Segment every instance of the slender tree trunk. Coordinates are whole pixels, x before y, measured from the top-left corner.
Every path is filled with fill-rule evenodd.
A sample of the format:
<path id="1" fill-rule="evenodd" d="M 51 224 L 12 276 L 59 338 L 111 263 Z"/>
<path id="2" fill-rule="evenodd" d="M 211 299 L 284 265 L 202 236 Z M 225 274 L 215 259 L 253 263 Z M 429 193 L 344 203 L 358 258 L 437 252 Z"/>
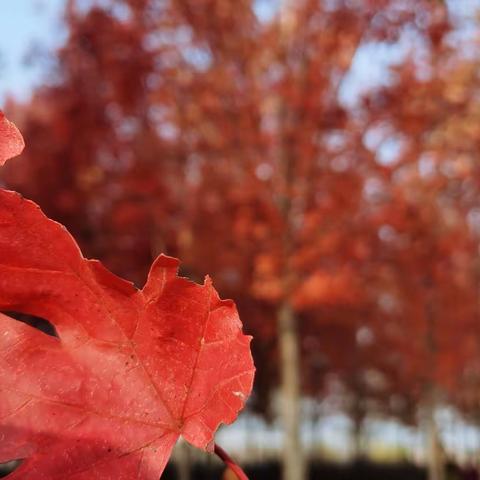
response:
<path id="1" fill-rule="evenodd" d="M 363 392 L 364 388 L 359 372 L 354 372 L 352 380 L 353 390 L 352 403 L 350 411 L 350 416 L 353 424 L 352 433 L 353 459 L 356 461 L 364 459 L 367 453 L 367 448 L 364 427 L 364 423 L 366 416 L 365 396 Z M 354 359 L 359 360 L 356 355 Z"/>
<path id="2" fill-rule="evenodd" d="M 428 480 L 445 480 L 446 478 L 442 446 L 435 418 L 435 412 L 436 408 L 439 403 L 439 391 L 435 381 L 435 373 L 437 369 L 437 355 L 438 351 L 437 332 L 438 327 L 437 323 L 438 313 L 438 309 L 433 281 L 433 274 L 428 274 L 425 278 L 425 283 L 427 298 L 425 309 L 427 328 L 426 346 L 428 354 L 428 372 L 429 378 L 426 383 L 424 412 L 426 451 L 427 458 Z"/>
<path id="3" fill-rule="evenodd" d="M 355 461 L 363 460 L 366 456 L 366 450 L 365 439 L 363 433 L 363 419 L 359 417 L 353 419 L 353 457 Z"/>
<path id="4" fill-rule="evenodd" d="M 300 398 L 300 365 L 299 342 L 297 331 L 295 314 L 289 302 L 286 301 L 280 305 L 278 312 L 279 340 L 282 382 L 282 415 L 284 432 L 283 475 L 283 480 L 302 480 L 306 478 L 306 468 L 300 436 L 301 419 Z"/>
<path id="5" fill-rule="evenodd" d="M 435 405 L 433 402 L 429 402 L 426 407 L 424 412 L 425 416 L 424 421 L 425 435 L 427 462 L 428 480 L 445 480 L 445 474 L 443 453 L 438 430 L 434 415 L 435 411 Z"/>
<path id="6" fill-rule="evenodd" d="M 305 480 L 307 476 L 306 460 L 301 441 L 302 416 L 301 411 L 301 391 L 300 342 L 297 327 L 297 319 L 290 299 L 296 283 L 290 262 L 294 248 L 295 231 L 294 220 L 296 213 L 292 204 L 293 186 L 296 182 L 295 173 L 295 156 L 292 150 L 290 135 L 295 119 L 295 114 L 281 95 L 277 100 L 279 146 L 278 157 L 280 161 L 279 210 L 285 225 L 283 240 L 283 257 L 285 261 L 283 271 L 283 300 L 277 309 L 278 335 L 280 357 L 282 408 L 281 414 L 284 432 L 283 445 L 283 480 Z M 289 74 L 289 53 L 297 22 L 296 7 L 297 0 L 281 0 L 279 7 L 279 48 L 277 52 L 277 61 L 283 66 L 285 75 Z M 297 204 L 303 195 L 297 193 Z"/>

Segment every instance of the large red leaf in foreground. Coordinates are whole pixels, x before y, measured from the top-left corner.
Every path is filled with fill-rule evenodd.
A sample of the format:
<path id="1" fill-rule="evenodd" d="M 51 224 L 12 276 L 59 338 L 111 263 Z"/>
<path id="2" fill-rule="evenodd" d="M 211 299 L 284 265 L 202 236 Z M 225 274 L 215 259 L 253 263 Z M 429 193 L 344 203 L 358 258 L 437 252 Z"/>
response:
<path id="1" fill-rule="evenodd" d="M 15 125 L 6 119 L 2 111 L 0 111 L 0 166 L 4 164 L 9 159 L 20 154 L 24 147 L 24 141 L 22 136 Z"/>
<path id="2" fill-rule="evenodd" d="M 46 218 L 37 206 L 14 192 L 0 190 L 0 309 L 26 313 L 48 319 L 55 327 L 59 338 L 52 337 L 0 313 L 0 462 L 18 458 L 27 459 L 9 478 L 25 480 L 109 480 L 157 480 L 164 468 L 175 442 L 180 435 L 199 448 L 211 447 L 214 433 L 220 422 L 232 423 L 250 393 L 254 371 L 249 345 L 251 337 L 245 336 L 233 302 L 220 300 L 208 279 L 202 286 L 176 276 L 178 260 L 160 255 L 153 265 L 146 284 L 141 291 L 108 271 L 98 262 L 83 258 L 76 243 L 62 226 Z"/>

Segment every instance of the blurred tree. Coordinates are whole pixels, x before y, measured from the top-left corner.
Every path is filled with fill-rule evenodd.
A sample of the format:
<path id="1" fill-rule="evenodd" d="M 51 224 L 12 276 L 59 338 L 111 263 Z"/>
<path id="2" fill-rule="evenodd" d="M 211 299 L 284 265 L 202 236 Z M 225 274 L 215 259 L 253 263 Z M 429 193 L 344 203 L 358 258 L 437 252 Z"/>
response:
<path id="1" fill-rule="evenodd" d="M 418 38 L 413 41 L 408 57 L 392 71 L 396 80 L 387 88 L 378 90 L 364 101 L 371 119 L 368 131 L 378 146 L 395 143 L 397 154 L 389 168 L 389 177 L 380 179 L 379 190 L 383 192 L 385 210 L 379 224 L 382 240 L 379 252 L 388 253 L 383 262 L 385 292 L 389 292 L 391 314 L 397 309 L 398 321 L 401 325 L 396 335 L 405 337 L 395 350 L 405 354 L 406 373 L 418 395 L 417 401 L 423 406 L 430 437 L 434 437 L 438 428 L 433 419 L 435 409 L 442 403 L 461 405 L 460 397 L 469 398 L 466 415 L 475 403 L 475 380 L 479 357 L 478 328 L 478 211 L 480 198 L 478 187 L 479 104 L 478 59 L 478 36 L 469 35 L 463 22 L 470 22 L 469 28 L 476 25 L 474 18 L 461 19 L 453 6 L 450 15 L 457 28 L 442 32 L 439 27 L 432 30 L 429 44 Z M 442 479 L 444 474 L 439 467 L 438 440 L 431 438 L 430 478 Z"/>

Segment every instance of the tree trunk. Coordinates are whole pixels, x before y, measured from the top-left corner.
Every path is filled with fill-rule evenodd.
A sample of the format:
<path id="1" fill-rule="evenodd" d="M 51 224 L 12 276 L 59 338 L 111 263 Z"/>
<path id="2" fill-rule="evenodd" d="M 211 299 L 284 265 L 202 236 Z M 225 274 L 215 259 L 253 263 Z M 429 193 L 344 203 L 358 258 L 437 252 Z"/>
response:
<path id="1" fill-rule="evenodd" d="M 366 448 L 364 435 L 363 428 L 363 417 L 354 417 L 353 420 L 353 459 L 356 461 L 362 460 L 366 458 Z"/>
<path id="2" fill-rule="evenodd" d="M 353 459 L 356 461 L 364 459 L 367 455 L 367 448 L 364 427 L 364 422 L 367 415 L 364 390 L 365 389 L 359 372 L 354 371 L 351 383 L 353 388 L 353 392 L 351 400 L 350 415 L 352 422 L 352 435 Z M 359 359 L 355 355 L 354 361 Z"/>
<path id="3" fill-rule="evenodd" d="M 283 237 L 283 257 L 285 261 L 283 268 L 283 300 L 279 306 L 277 313 L 281 379 L 283 437 L 283 480 L 305 480 L 307 476 L 305 457 L 301 442 L 301 429 L 302 423 L 300 382 L 301 378 L 299 337 L 297 329 L 297 319 L 290 300 L 297 279 L 293 278 L 290 262 L 294 250 L 295 226 L 295 218 L 297 211 L 293 211 L 292 203 L 293 187 L 297 180 L 294 173 L 295 159 L 290 140 L 290 133 L 296 120 L 294 112 L 281 95 L 277 99 L 278 129 L 280 148 L 278 155 L 280 162 L 280 183 L 278 203 L 280 212 L 285 224 L 285 231 Z M 297 21 L 295 8 L 296 0 L 281 0 L 279 7 L 280 32 L 278 56 L 279 62 L 288 74 L 288 60 L 291 43 Z M 297 193 L 297 200 L 301 198 L 301 194 Z"/>
<path id="4" fill-rule="evenodd" d="M 445 480 L 446 476 L 444 462 L 442 445 L 435 419 L 435 412 L 436 408 L 439 403 L 439 390 L 435 383 L 437 364 L 437 355 L 438 351 L 437 332 L 438 305 L 434 289 L 433 274 L 426 274 L 424 283 L 427 295 L 427 299 L 425 307 L 426 323 L 427 327 L 426 346 L 428 354 L 428 375 L 425 392 L 424 420 L 425 424 L 425 434 L 428 476 L 428 480 Z"/>
<path id="5" fill-rule="evenodd" d="M 429 402 L 425 409 L 425 434 L 428 480 L 445 480 L 445 474 L 443 453 L 438 430 L 434 415 L 435 411 L 434 404 Z"/>
<path id="6" fill-rule="evenodd" d="M 278 314 L 279 338 L 282 397 L 282 416 L 284 432 L 283 459 L 283 480 L 304 480 L 306 476 L 306 468 L 300 436 L 301 425 L 300 392 L 300 363 L 299 342 L 295 314 L 290 304 L 287 300 L 279 307 Z"/>

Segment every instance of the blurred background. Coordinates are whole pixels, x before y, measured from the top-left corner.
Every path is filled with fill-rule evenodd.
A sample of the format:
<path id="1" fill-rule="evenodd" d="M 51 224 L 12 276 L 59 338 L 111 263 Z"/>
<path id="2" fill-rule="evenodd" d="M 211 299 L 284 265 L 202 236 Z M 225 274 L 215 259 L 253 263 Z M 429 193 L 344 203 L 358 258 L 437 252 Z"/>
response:
<path id="1" fill-rule="evenodd" d="M 222 297 L 235 299 L 247 332 L 254 336 L 253 349 L 257 370 L 254 393 L 236 425 L 221 428 L 216 440 L 245 466 L 252 479 L 282 478 L 286 480 L 476 479 L 480 443 L 480 0 L 17 0 L 0 6 L 0 105 L 24 134 L 27 146 L 22 156 L 0 171 L 0 184 L 36 201 L 48 215 L 66 225 L 88 257 L 98 258 L 112 271 L 142 286 L 152 260 L 161 252 L 181 258 L 183 274 L 199 282 L 209 273 Z M 180 443 L 164 478 L 183 480 L 229 477 L 213 459 Z"/>

